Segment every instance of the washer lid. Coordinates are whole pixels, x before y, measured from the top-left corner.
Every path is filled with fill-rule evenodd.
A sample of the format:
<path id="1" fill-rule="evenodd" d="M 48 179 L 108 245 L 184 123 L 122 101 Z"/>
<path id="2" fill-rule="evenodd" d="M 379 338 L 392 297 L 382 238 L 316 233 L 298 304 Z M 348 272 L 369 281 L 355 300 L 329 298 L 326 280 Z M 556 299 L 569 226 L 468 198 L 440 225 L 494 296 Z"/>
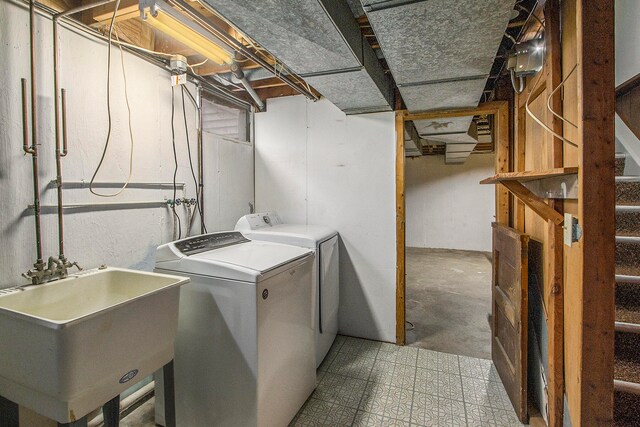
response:
<path id="1" fill-rule="evenodd" d="M 259 241 L 250 241 L 245 243 L 213 250 L 192 255 L 190 259 L 194 261 L 208 261 L 218 263 L 224 263 L 229 265 L 252 270 L 263 273 L 278 267 L 298 258 L 303 257 L 310 253 L 308 249 L 284 244 Z"/>
<path id="2" fill-rule="evenodd" d="M 305 248 L 277 243 L 258 241 L 251 241 L 244 238 L 231 245 L 217 246 L 213 249 L 195 253 L 192 249 L 201 249 L 201 240 L 220 242 L 220 236 L 225 244 L 230 233 L 216 233 L 201 236 L 196 240 L 197 248 L 192 243 L 187 251 L 181 251 L 180 248 L 184 248 L 180 241 L 165 244 L 157 248 L 156 257 L 156 268 L 164 270 L 250 282 L 255 282 L 260 279 L 268 277 L 310 256 L 314 252 Z"/>

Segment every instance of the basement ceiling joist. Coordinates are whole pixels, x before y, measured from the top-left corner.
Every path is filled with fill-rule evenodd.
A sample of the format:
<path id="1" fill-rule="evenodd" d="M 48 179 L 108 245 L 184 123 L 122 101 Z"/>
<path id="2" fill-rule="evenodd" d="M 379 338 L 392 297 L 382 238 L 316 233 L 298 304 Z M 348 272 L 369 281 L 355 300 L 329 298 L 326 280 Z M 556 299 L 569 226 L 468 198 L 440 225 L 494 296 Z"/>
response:
<path id="1" fill-rule="evenodd" d="M 269 51 L 345 112 L 350 113 L 377 111 L 390 111 L 392 103 L 391 83 L 383 71 L 372 48 L 364 41 L 357 23 L 346 1 L 314 0 L 301 2 L 296 0 L 272 0 L 268 2 L 248 0 L 238 0 L 231 2 L 224 0 L 205 0 L 223 16 Z"/>

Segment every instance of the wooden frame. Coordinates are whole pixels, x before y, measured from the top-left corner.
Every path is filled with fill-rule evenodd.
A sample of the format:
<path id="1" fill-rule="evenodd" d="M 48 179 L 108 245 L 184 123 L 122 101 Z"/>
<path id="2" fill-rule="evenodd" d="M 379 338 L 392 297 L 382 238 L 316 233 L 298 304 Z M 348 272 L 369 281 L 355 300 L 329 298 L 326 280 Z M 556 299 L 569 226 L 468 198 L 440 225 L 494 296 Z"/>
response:
<path id="1" fill-rule="evenodd" d="M 509 105 L 507 101 L 494 101 L 480 104 L 477 108 L 465 109 L 454 109 L 417 113 L 410 113 L 405 110 L 397 111 L 395 123 L 396 129 L 396 230 L 397 252 L 396 297 L 396 343 L 403 346 L 406 340 L 405 327 L 406 312 L 405 299 L 406 282 L 405 277 L 405 225 L 406 221 L 405 206 L 405 164 L 404 141 L 404 125 L 406 121 L 484 115 L 493 115 L 495 119 L 496 163 L 496 173 L 505 173 L 509 171 L 509 131 L 510 127 L 509 118 Z M 496 222 L 503 225 L 509 225 L 509 195 L 506 189 L 496 186 Z"/>

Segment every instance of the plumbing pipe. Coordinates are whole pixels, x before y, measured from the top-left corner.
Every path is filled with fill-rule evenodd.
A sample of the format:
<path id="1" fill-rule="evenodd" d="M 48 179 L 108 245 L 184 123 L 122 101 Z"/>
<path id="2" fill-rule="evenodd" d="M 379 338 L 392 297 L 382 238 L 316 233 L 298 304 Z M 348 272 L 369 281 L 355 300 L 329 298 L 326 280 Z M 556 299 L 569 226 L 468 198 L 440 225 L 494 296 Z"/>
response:
<path id="1" fill-rule="evenodd" d="M 234 60 L 230 67 L 232 73 L 235 81 L 234 83 L 240 83 L 245 89 L 254 101 L 260 111 L 264 111 L 264 103 L 258 95 L 250 84 L 240 66 L 236 60 Z"/>
<path id="2" fill-rule="evenodd" d="M 63 123 L 62 127 L 64 136 L 63 140 L 64 140 L 63 148 L 61 150 L 61 143 L 58 128 L 58 123 L 57 118 L 54 126 L 55 132 L 55 147 L 56 169 L 57 205 L 58 235 L 59 258 L 63 265 L 66 264 L 66 258 L 64 254 L 64 232 L 63 209 L 62 180 L 62 171 L 61 158 L 67 155 L 66 132 L 66 91 L 62 88 L 62 117 Z M 57 96 L 57 89 L 56 91 L 55 98 L 56 111 L 58 107 Z M 57 82 L 53 85 L 57 87 Z"/>
<path id="3" fill-rule="evenodd" d="M 175 185 L 171 182 L 129 182 L 128 187 L 136 188 L 151 187 L 172 187 Z M 85 181 L 65 181 L 63 184 L 63 188 L 67 187 L 72 188 L 88 188 L 89 183 Z M 125 182 L 94 182 L 93 185 L 95 187 L 101 187 L 105 188 L 112 187 L 121 187 Z M 176 182 L 175 186 L 179 188 L 184 188 L 186 184 L 183 182 Z M 57 181 L 52 179 L 49 184 L 56 185 Z"/>
<path id="4" fill-rule="evenodd" d="M 75 209 L 91 207 L 108 206 L 138 206 L 159 207 L 168 205 L 168 200 L 163 200 L 161 201 L 141 201 L 119 202 L 99 202 L 77 203 L 62 205 L 62 209 Z M 57 210 L 58 205 L 45 205 L 40 207 L 46 209 L 51 209 L 56 208 Z M 33 209 L 35 205 L 28 205 L 28 209 Z"/>
<path id="5" fill-rule="evenodd" d="M 34 201 L 33 208 L 35 221 L 36 243 L 36 250 L 37 254 L 34 266 L 37 271 L 43 271 L 45 266 L 42 253 L 40 210 L 39 180 L 38 173 L 38 134 L 36 80 L 36 61 L 35 18 L 36 14 L 35 9 L 35 0 L 31 0 L 29 4 L 30 22 L 30 66 L 31 88 L 31 147 L 27 147 L 28 141 L 23 141 L 23 150 L 32 156 L 33 188 L 34 194 Z M 26 80 L 22 78 L 23 102 L 23 114 L 27 112 Z M 23 124 L 25 128 L 22 135 L 27 137 L 28 131 L 26 130 L 27 118 L 23 116 Z M 36 277 L 33 278 L 35 284 Z"/>

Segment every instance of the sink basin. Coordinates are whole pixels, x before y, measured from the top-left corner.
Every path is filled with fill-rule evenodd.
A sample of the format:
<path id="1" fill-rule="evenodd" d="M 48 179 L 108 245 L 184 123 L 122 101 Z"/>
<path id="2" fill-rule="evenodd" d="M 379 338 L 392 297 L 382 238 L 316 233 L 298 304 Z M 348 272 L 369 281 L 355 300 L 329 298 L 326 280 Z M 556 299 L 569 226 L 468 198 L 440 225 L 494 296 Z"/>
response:
<path id="1" fill-rule="evenodd" d="M 61 423 L 71 422 L 81 418 L 119 394 L 136 382 L 172 360 L 177 323 L 180 286 L 188 282 L 189 278 L 109 267 L 86 271 L 55 282 L 0 293 L 0 395 Z"/>

